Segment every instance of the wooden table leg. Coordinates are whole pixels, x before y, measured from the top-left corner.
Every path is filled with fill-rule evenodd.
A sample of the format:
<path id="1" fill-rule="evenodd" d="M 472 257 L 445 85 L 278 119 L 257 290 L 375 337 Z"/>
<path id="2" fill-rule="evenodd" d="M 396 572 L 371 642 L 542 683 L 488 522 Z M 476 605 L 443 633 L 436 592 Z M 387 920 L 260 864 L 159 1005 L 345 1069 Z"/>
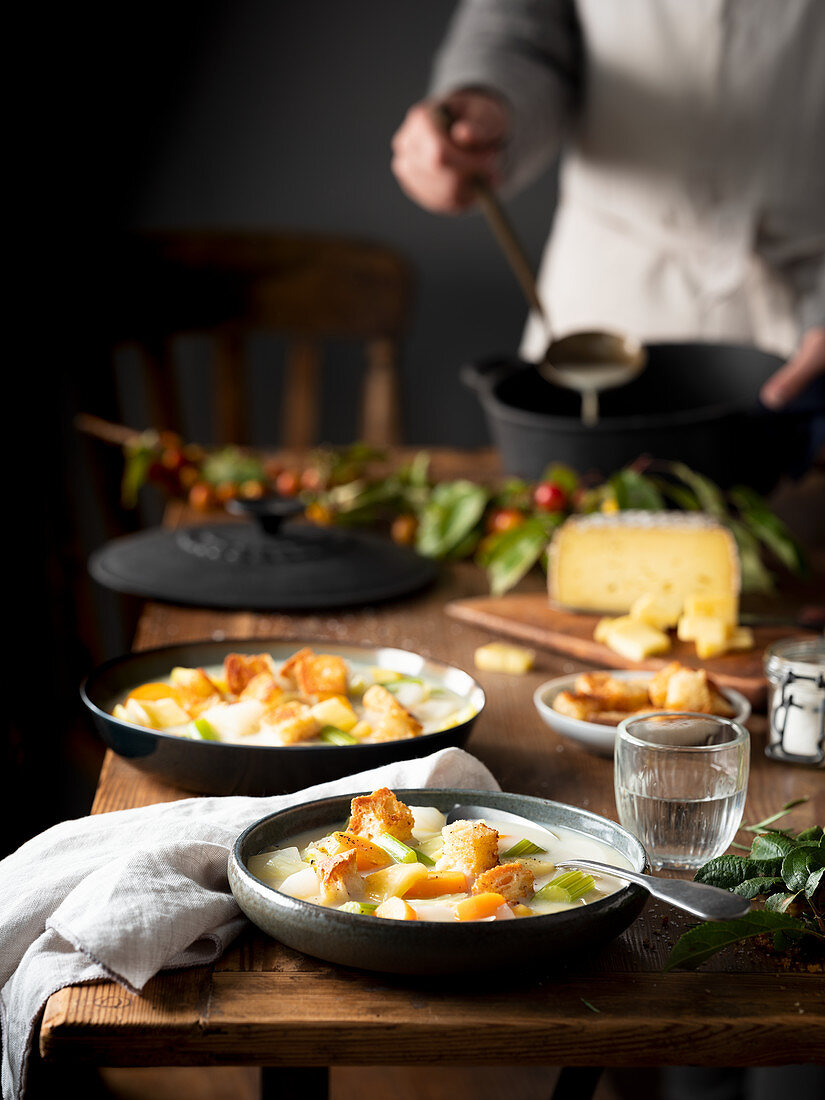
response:
<path id="1" fill-rule="evenodd" d="M 300 1100 L 328 1100 L 329 1092 L 329 1069 L 325 1067 L 263 1067 L 261 1071 L 261 1087 L 260 1094 L 261 1100 L 282 1100 L 289 1097 L 300 1097 Z"/>
<path id="2" fill-rule="evenodd" d="M 552 1100 L 592 1100 L 603 1071 L 602 1067 L 562 1067 L 552 1095 Z"/>

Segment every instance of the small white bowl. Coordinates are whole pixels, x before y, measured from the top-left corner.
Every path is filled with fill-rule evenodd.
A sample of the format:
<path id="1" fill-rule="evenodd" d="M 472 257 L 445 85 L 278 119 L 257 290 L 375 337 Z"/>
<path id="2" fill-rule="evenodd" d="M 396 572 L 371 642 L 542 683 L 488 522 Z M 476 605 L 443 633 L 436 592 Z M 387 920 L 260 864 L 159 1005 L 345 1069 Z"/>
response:
<path id="1" fill-rule="evenodd" d="M 579 743 L 584 747 L 602 756 L 612 756 L 617 727 L 575 719 L 555 711 L 552 704 L 559 692 L 574 689 L 575 682 L 580 673 L 570 675 L 549 680 L 538 687 L 534 694 L 534 703 L 544 722 L 557 733 Z M 719 693 L 725 697 L 736 712 L 732 717 L 735 722 L 744 723 L 751 714 L 751 705 L 743 695 L 729 688 L 718 687 Z M 653 678 L 638 670 L 622 670 L 608 669 L 603 671 L 620 680 L 634 680 L 643 681 Z M 651 705 L 651 711 L 660 709 Z"/>

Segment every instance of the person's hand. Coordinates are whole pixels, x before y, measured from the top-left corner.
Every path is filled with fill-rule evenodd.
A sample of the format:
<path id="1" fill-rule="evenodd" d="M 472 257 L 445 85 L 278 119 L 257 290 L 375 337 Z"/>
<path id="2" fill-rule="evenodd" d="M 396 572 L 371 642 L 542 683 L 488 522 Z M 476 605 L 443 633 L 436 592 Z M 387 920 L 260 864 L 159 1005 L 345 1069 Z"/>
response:
<path id="1" fill-rule="evenodd" d="M 479 91 L 456 91 L 440 101 L 427 100 L 417 103 L 410 109 L 392 141 L 392 169 L 403 191 L 422 207 L 435 213 L 457 214 L 472 206 L 475 196 L 473 181 L 479 177 L 495 185 L 500 162 L 500 150 L 509 132 L 509 113 L 503 102 L 494 95 Z M 436 116 L 436 108 L 443 103 L 452 121 L 445 127 Z"/>
<path id="2" fill-rule="evenodd" d="M 779 409 L 801 393 L 816 378 L 825 374 L 825 326 L 816 326 L 806 331 L 797 350 L 791 357 L 763 386 L 760 392 L 761 401 L 770 408 Z"/>

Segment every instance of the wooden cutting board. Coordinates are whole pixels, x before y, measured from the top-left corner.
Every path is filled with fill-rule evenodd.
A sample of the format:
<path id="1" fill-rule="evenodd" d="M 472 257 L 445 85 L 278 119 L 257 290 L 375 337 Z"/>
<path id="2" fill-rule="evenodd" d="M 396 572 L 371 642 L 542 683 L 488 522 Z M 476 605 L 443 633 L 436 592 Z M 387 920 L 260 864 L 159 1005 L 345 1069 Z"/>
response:
<path id="1" fill-rule="evenodd" d="M 655 671 L 674 660 L 692 668 L 705 668 L 720 686 L 732 688 L 745 696 L 755 710 L 764 710 L 767 697 L 767 684 L 763 667 L 763 651 L 779 639 L 805 633 L 800 628 L 791 626 L 753 626 L 755 646 L 749 651 L 732 653 L 703 661 L 697 657 L 693 642 L 680 642 L 672 631 L 673 645 L 669 653 L 639 662 L 629 661 L 592 637 L 600 616 L 582 614 L 551 608 L 543 591 L 492 597 L 480 597 L 451 601 L 445 606 L 448 615 L 531 645 L 557 652 L 602 668 L 633 668 Z"/>

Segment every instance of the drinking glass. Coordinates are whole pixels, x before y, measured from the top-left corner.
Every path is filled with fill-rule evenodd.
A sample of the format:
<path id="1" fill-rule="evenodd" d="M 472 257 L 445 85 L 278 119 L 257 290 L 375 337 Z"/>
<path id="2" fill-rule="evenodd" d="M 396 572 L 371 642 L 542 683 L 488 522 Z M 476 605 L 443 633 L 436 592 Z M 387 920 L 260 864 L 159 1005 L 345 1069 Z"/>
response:
<path id="1" fill-rule="evenodd" d="M 642 842 L 654 868 L 695 869 L 727 849 L 741 823 L 748 780 L 750 750 L 748 730 L 734 721 L 703 714 L 666 712 L 625 719 L 618 727 L 615 745 L 614 785 L 619 821 Z"/>

